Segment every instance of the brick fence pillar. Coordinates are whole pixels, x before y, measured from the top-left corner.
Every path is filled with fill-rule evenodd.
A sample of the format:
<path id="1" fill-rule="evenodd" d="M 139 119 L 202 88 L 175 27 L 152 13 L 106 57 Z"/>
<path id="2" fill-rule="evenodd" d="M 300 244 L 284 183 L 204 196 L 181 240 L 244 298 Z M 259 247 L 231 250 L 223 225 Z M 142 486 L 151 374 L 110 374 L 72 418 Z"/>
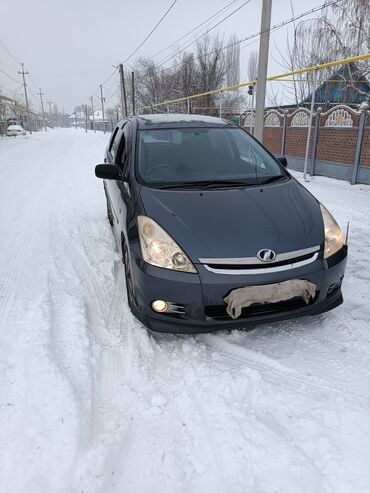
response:
<path id="1" fill-rule="evenodd" d="M 281 151 L 281 156 L 284 156 L 285 152 L 286 137 L 287 121 L 288 114 L 288 110 L 284 110 L 283 125 L 282 132 Z"/>
<path id="2" fill-rule="evenodd" d="M 356 184 L 357 180 L 360 162 L 364 131 L 366 123 L 367 112 L 370 106 L 366 103 L 362 104 L 358 132 L 355 155 L 353 171 L 352 178 L 350 184 Z"/>
<path id="3" fill-rule="evenodd" d="M 313 139 L 312 149 L 311 168 L 311 175 L 313 176 L 315 173 L 316 159 L 318 140 L 319 136 L 320 118 L 322 110 L 322 109 L 323 108 L 319 107 L 316 112 L 315 121 L 315 125 Z"/>

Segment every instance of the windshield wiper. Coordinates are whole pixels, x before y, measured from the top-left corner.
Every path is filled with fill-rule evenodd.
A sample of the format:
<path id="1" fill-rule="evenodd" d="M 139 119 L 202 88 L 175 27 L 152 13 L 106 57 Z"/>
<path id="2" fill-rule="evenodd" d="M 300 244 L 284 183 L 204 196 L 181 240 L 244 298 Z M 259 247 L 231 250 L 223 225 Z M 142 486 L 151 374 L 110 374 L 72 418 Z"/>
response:
<path id="1" fill-rule="evenodd" d="M 236 187 L 244 187 L 254 185 L 258 185 L 258 183 L 253 182 L 253 183 L 242 181 L 224 180 L 226 181 L 208 180 L 202 181 L 195 181 L 179 183 L 170 184 L 161 186 L 160 189 L 166 189 L 189 188 L 215 188 Z"/>
<path id="2" fill-rule="evenodd" d="M 276 175 L 278 176 L 273 176 L 269 177 L 262 181 L 259 181 L 260 186 L 261 185 L 264 185 L 270 183 L 278 181 L 286 177 L 284 176 L 286 175 Z"/>

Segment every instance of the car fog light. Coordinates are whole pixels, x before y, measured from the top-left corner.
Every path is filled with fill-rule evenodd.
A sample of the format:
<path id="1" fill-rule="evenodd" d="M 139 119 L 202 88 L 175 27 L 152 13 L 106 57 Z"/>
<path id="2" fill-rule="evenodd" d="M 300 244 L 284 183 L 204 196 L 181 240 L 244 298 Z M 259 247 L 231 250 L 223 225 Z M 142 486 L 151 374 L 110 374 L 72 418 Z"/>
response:
<path id="1" fill-rule="evenodd" d="M 157 312 L 162 313 L 166 312 L 167 311 L 169 307 L 168 303 L 162 300 L 156 300 L 151 303 L 151 305 L 152 309 Z"/>

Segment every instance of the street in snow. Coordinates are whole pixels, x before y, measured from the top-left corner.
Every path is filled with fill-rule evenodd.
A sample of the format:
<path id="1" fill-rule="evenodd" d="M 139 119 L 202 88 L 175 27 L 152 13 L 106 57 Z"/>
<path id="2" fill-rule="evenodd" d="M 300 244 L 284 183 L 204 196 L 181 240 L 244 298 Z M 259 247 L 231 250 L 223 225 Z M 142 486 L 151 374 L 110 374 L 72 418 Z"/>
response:
<path id="1" fill-rule="evenodd" d="M 0 481 L 2 493 L 76 492 L 93 493 L 169 492 L 288 493 L 363 493 L 369 490 L 370 478 L 370 340 L 369 331 L 370 309 L 370 187 L 317 176 L 304 185 L 333 212 L 343 230 L 350 221 L 348 264 L 343 288 L 345 303 L 333 311 L 320 316 L 254 327 L 247 331 L 220 332 L 194 336 L 152 335 L 133 317 L 127 308 L 123 269 L 106 216 L 105 200 L 101 181 L 94 178 L 94 165 L 102 161 L 108 135 L 88 133 L 74 129 L 61 129 L 0 141 Z M 293 173 L 301 181 L 301 173 Z"/>

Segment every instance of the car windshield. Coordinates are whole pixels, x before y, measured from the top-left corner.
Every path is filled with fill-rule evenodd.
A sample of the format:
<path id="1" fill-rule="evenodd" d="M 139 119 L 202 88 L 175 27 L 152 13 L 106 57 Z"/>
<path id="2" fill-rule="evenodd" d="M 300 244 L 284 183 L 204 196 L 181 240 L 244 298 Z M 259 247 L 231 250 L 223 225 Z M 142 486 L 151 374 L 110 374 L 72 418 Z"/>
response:
<path id="1" fill-rule="evenodd" d="M 138 131 L 138 153 L 137 168 L 140 181 L 149 186 L 159 188 L 230 186 L 257 185 L 283 179 L 288 175 L 269 153 L 243 130 L 237 127 L 232 128 L 182 128 L 174 129 L 142 130 Z"/>

